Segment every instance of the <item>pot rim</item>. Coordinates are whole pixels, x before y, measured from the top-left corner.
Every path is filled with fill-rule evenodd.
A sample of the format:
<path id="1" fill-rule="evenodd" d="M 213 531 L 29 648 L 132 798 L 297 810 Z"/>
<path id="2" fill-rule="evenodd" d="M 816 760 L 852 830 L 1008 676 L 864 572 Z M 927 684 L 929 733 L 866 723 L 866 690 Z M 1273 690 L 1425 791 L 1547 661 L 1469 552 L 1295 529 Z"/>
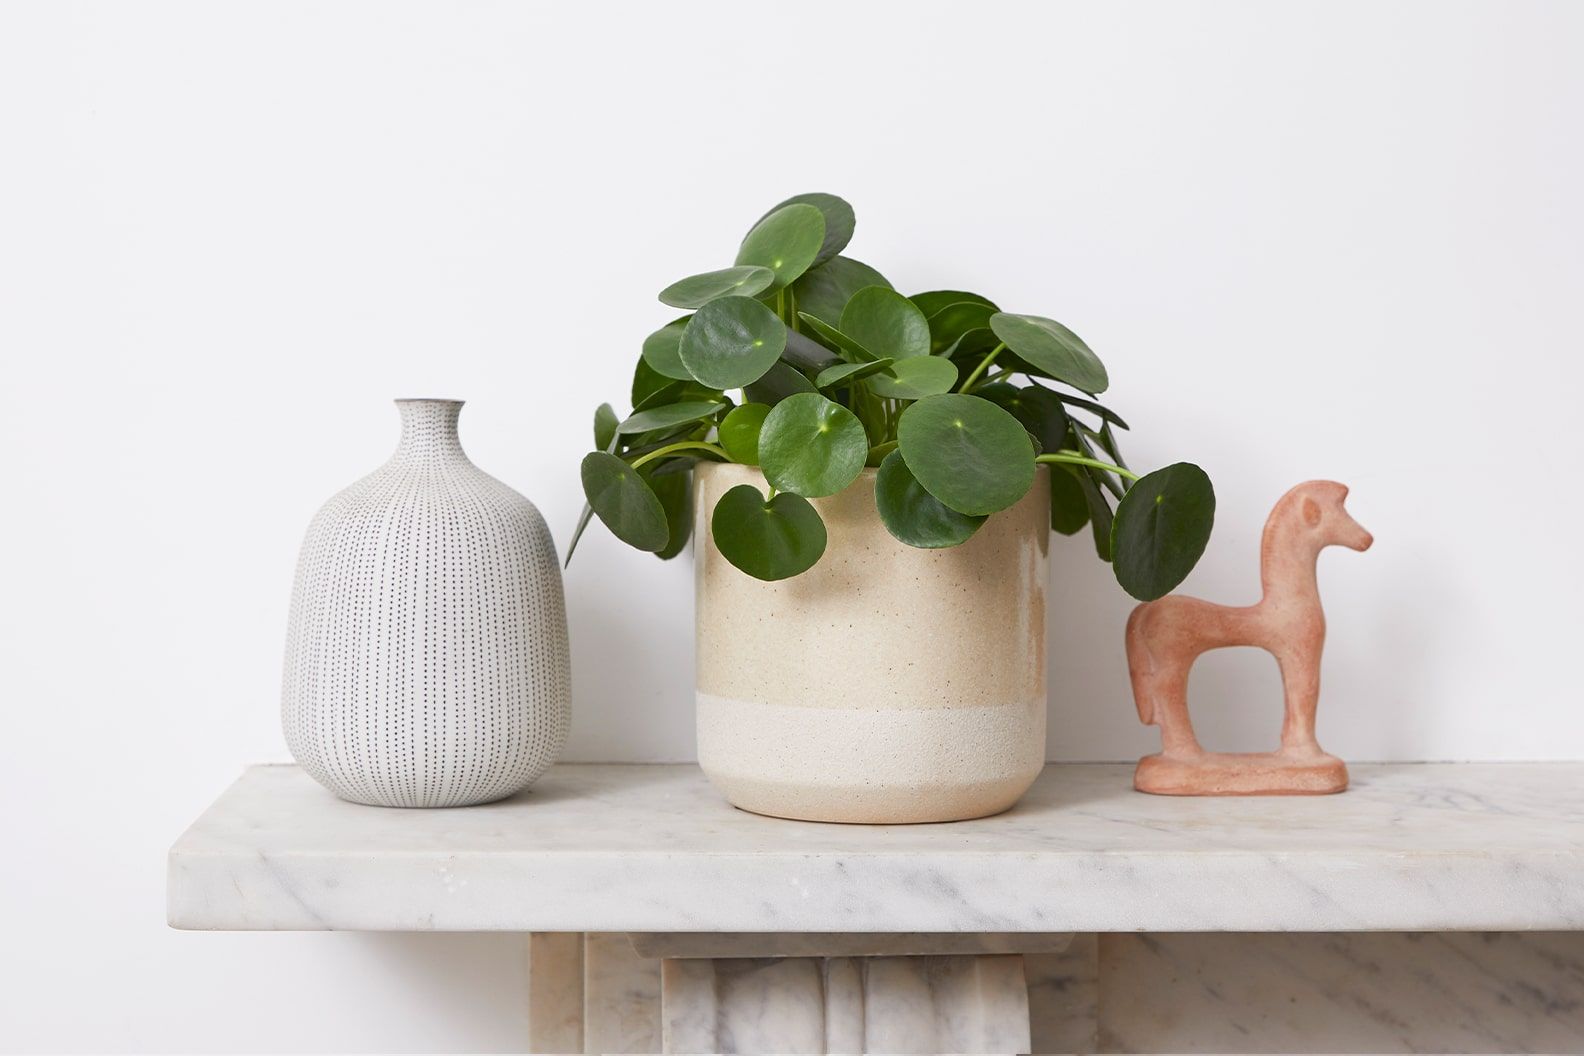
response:
<path id="1" fill-rule="evenodd" d="M 704 459 L 698 459 L 694 465 L 694 470 L 707 469 L 711 471 L 721 468 L 729 467 L 754 473 L 761 477 L 765 476 L 761 466 L 755 465 L 749 465 L 732 461 L 723 462 Z M 878 471 L 878 467 L 864 466 L 860 472 L 859 477 L 874 476 Z M 1036 467 L 1036 473 L 1044 472 L 1048 473 L 1050 469 L 1049 464 L 1039 463 Z"/>

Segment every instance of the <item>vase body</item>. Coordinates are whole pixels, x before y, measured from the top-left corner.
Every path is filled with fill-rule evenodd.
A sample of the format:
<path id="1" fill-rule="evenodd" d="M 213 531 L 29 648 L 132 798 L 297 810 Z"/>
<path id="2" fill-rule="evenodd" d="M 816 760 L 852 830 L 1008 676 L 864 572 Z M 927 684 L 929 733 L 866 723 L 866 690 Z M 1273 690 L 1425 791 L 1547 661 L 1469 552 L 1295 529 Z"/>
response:
<path id="1" fill-rule="evenodd" d="M 734 805 L 758 813 L 808 820 L 878 823 L 950 821 L 1007 810 L 1028 789 L 1043 767 L 1046 717 L 1045 595 L 1049 544 L 1049 480 L 1042 467 L 1030 492 L 1015 506 L 990 517 L 968 542 L 937 551 L 912 548 L 892 538 L 880 520 L 874 503 L 875 470 L 867 469 L 841 494 L 813 501 L 827 527 L 827 549 L 816 566 L 799 576 L 767 584 L 732 567 L 714 546 L 708 528 L 715 503 L 729 488 L 746 482 L 764 490 L 766 481 L 755 467 L 700 462 L 696 468 L 697 708 L 699 763 L 712 782 Z"/>
<path id="2" fill-rule="evenodd" d="M 282 718 L 287 745 L 304 769 L 338 796 L 355 802 L 394 807 L 459 807 L 503 798 L 527 786 L 556 759 L 564 743 L 570 718 L 570 661 L 562 583 L 553 541 L 541 516 L 528 500 L 472 464 L 457 439 L 460 401 L 398 400 L 402 429 L 398 450 L 384 466 L 332 497 L 314 517 L 303 543 L 291 602 L 282 693 Z"/>

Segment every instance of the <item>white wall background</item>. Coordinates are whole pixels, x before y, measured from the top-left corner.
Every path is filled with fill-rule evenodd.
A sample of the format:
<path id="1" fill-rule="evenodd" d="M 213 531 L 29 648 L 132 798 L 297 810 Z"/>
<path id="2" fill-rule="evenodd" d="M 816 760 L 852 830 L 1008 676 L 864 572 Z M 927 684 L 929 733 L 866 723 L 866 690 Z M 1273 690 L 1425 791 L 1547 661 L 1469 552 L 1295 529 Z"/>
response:
<path id="1" fill-rule="evenodd" d="M 1579 311 L 1584 282 L 1584 7 L 1559 3 L 657 4 L 653 5 L 10 3 L 0 10 L 0 689 L 6 937 L 0 945 L 0 1046 L 25 1050 L 510 1049 L 523 1041 L 521 944 L 511 936 L 190 935 L 163 928 L 163 849 L 246 762 L 284 758 L 275 701 L 289 584 L 299 536 L 318 503 L 384 458 L 396 440 L 395 395 L 465 396 L 464 439 L 475 460 L 540 503 L 564 547 L 579 504 L 576 468 L 595 403 L 622 400 L 642 336 L 671 315 L 652 295 L 675 277 L 728 263 L 745 225 L 786 194 L 829 189 L 851 199 L 860 219 L 851 251 L 907 290 L 962 286 L 1070 323 L 1106 358 L 1139 465 L 1192 457 L 1212 472 L 1221 502 L 1217 536 L 1187 589 L 1223 600 L 1252 598 L 1262 517 L 1288 484 L 1321 475 L 1351 483 L 1353 512 L 1380 540 L 1368 555 L 1333 552 L 1321 567 L 1332 623 L 1320 736 L 1347 758 L 1564 758 L 1584 755 L 1575 670 L 1580 630 Z M 655 563 L 594 529 L 569 572 L 577 684 L 572 759 L 684 760 L 691 756 L 691 565 Z M 1126 692 L 1120 628 L 1129 605 L 1080 539 L 1055 547 L 1051 757 L 1122 760 L 1151 748 Z M 1217 747 L 1260 748 L 1275 737 L 1274 665 L 1250 654 L 1210 657 L 1193 681 L 1202 728 Z"/>

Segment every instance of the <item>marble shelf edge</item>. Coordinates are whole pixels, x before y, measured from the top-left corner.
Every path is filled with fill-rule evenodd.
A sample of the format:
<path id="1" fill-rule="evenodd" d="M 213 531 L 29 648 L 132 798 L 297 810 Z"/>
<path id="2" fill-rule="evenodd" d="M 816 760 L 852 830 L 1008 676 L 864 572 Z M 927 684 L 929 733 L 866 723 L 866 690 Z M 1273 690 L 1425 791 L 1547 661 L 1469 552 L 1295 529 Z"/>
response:
<path id="1" fill-rule="evenodd" d="M 559 767 L 562 786 L 540 806 L 528 800 L 496 818 L 536 817 L 572 828 L 605 811 L 620 817 L 624 806 L 612 783 L 653 784 L 632 794 L 684 836 L 662 845 L 505 847 L 479 814 L 464 820 L 482 833 L 475 844 L 447 828 L 444 839 L 405 846 L 400 822 L 385 824 L 382 845 L 337 849 L 334 825 L 362 824 L 340 804 L 298 798 L 300 813 L 330 816 L 317 848 L 291 847 L 292 828 L 279 817 L 248 818 L 260 795 L 310 797 L 319 791 L 296 768 L 254 767 L 170 850 L 167 911 L 171 926 L 188 930 L 307 930 L 589 932 L 1148 932 L 1525 931 L 1584 929 L 1584 828 L 1570 819 L 1579 794 L 1564 795 L 1557 817 L 1528 818 L 1532 831 L 1505 847 L 1406 838 L 1402 849 L 1305 847 L 1301 838 L 1251 849 L 1205 829 L 1200 850 L 1132 829 L 1127 810 L 1186 811 L 1202 820 L 1208 808 L 1131 803 L 1117 794 L 1115 811 L 1055 798 L 1003 823 L 1023 837 L 998 845 L 994 818 L 949 835 L 890 834 L 913 849 L 854 849 L 852 831 L 832 833 L 829 846 L 778 823 L 739 818 L 711 798 L 692 767 Z M 1578 789 L 1584 767 L 1567 764 L 1422 764 L 1432 803 L 1416 792 L 1390 824 L 1412 832 L 1415 810 L 1452 811 L 1458 824 L 1511 834 L 1527 823 L 1500 802 L 1472 807 L 1469 791 L 1455 787 L 1462 767 L 1484 767 L 1521 793 L 1507 792 L 1533 814 L 1549 787 Z M 1045 828 L 1112 826 L 1125 846 L 1111 850 L 1038 842 Z M 1108 796 L 1126 768 L 1083 764 L 1084 781 L 1104 776 Z M 1379 788 L 1401 780 L 1405 767 L 1362 768 Z M 738 829 L 759 839 L 758 849 L 726 850 Z M 781 847 L 770 836 L 792 834 Z"/>

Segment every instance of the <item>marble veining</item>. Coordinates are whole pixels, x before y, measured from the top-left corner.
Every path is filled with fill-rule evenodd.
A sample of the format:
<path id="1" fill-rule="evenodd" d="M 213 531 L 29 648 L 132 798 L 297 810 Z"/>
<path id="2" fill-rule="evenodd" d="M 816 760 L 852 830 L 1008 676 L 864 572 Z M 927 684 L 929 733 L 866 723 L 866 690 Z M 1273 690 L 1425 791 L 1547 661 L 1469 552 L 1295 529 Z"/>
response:
<path id="1" fill-rule="evenodd" d="M 1571 1052 L 1584 1051 L 1584 933 L 1378 934 L 1177 934 L 1100 936 L 1100 1051 L 1124 1053 L 1165 1051 L 1238 1053 Z"/>
<path id="2" fill-rule="evenodd" d="M 584 991 L 585 1027 L 583 1051 L 587 1053 L 652 1053 L 661 1048 L 661 961 L 641 956 L 624 934 L 589 933 L 584 938 Z"/>
<path id="3" fill-rule="evenodd" d="M 1098 967 L 1098 936 L 1093 933 L 1073 936 L 1072 941 L 1061 951 L 1026 952 L 1023 958 L 1027 988 L 1032 1052 L 1040 1054 L 1086 1054 L 1096 1052 L 1099 1010 Z"/>
<path id="4" fill-rule="evenodd" d="M 777 820 L 731 809 L 692 765 L 564 765 L 551 768 L 531 790 L 495 804 L 456 810 L 407 811 L 339 802 L 295 766 L 252 767 L 179 839 L 169 856 L 168 911 L 172 925 L 191 929 L 384 930 L 888 932 L 1577 930 L 1584 922 L 1584 764 L 1392 764 L 1355 766 L 1353 789 L 1339 796 L 1248 799 L 1175 799 L 1135 794 L 1127 765 L 1050 765 L 1016 808 L 996 817 L 942 825 L 850 826 Z"/>
<path id="5" fill-rule="evenodd" d="M 945 1053 L 1030 1051 L 1028 994 L 1020 955 L 737 959 L 676 959 L 663 961 L 664 1052 L 759 1053 Z"/>

